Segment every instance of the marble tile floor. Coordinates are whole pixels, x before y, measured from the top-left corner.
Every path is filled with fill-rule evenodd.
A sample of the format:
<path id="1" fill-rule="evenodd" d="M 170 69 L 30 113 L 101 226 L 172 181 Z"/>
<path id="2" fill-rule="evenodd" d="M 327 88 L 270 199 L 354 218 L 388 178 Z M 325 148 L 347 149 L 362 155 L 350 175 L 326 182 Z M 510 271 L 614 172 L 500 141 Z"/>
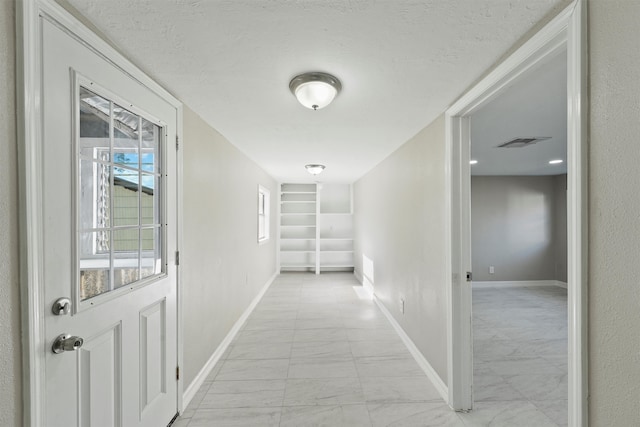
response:
<path id="1" fill-rule="evenodd" d="M 477 406 L 494 402 L 516 402 L 534 407 L 560 426 L 566 426 L 568 410 L 567 355 L 567 290 L 556 286 L 542 287 L 482 288 L 473 289 L 474 357 L 474 399 Z"/>
<path id="2" fill-rule="evenodd" d="M 486 399 L 478 401 L 474 412 L 460 414 L 450 410 L 408 351 L 392 327 L 373 301 L 359 298 L 353 288 L 359 284 L 351 273 L 328 273 L 317 276 L 309 273 L 285 273 L 277 278 L 179 419 L 174 423 L 174 427 L 221 426 L 436 426 L 467 427 L 474 426 L 535 427 L 556 426 L 551 417 L 559 410 L 547 399 L 547 406 L 524 399 Z M 491 335 L 491 315 L 482 315 L 482 321 L 487 329 L 484 336 Z M 560 360 L 555 359 L 553 364 L 560 370 Z M 488 355 L 480 361 L 488 363 Z M 482 366 L 489 373 L 491 367 Z"/>

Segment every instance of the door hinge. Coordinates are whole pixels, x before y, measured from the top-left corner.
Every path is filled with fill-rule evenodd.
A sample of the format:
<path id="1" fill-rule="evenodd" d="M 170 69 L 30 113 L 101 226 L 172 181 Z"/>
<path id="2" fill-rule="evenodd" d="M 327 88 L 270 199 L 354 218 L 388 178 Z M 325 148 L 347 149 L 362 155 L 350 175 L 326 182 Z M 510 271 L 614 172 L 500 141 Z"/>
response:
<path id="1" fill-rule="evenodd" d="M 180 136 L 176 135 L 176 150 L 180 149 L 179 148 L 179 137 Z"/>
<path id="2" fill-rule="evenodd" d="M 179 380 L 180 378 L 180 370 L 179 366 L 177 367 L 176 368 L 176 380 Z"/>
<path id="3" fill-rule="evenodd" d="M 180 265 L 180 253 L 181 252 L 177 251 L 175 253 L 175 265 Z"/>
<path id="4" fill-rule="evenodd" d="M 472 272 L 467 272 L 466 275 L 466 280 L 467 282 L 471 282 L 472 280 Z"/>

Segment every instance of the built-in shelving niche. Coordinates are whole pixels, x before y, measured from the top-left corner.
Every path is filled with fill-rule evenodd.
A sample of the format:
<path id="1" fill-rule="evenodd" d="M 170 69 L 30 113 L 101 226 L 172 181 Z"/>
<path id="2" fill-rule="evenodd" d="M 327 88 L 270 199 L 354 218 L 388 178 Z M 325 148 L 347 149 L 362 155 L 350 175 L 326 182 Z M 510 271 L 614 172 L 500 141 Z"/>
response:
<path id="1" fill-rule="evenodd" d="M 353 243 L 353 224 L 351 188 L 350 184 L 294 184 L 287 183 L 281 184 L 280 201 L 280 271 L 312 271 L 318 273 L 325 271 L 353 271 L 354 266 Z"/>

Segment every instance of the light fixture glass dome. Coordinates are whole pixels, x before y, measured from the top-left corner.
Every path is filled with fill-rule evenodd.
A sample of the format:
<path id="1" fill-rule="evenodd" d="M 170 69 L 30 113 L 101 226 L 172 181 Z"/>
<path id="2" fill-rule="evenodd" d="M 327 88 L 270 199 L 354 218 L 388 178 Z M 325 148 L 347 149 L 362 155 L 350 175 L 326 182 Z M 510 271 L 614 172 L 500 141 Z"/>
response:
<path id="1" fill-rule="evenodd" d="M 319 174 L 325 169 L 325 165 L 317 164 L 309 164 L 305 165 L 305 167 L 310 174 L 314 175 L 314 176 Z"/>
<path id="2" fill-rule="evenodd" d="M 327 73 L 315 72 L 300 74 L 292 79 L 289 86 L 291 91 L 296 97 L 301 104 L 307 108 L 315 110 L 323 108 L 330 104 L 336 96 L 341 91 L 341 83 L 337 78 Z"/>

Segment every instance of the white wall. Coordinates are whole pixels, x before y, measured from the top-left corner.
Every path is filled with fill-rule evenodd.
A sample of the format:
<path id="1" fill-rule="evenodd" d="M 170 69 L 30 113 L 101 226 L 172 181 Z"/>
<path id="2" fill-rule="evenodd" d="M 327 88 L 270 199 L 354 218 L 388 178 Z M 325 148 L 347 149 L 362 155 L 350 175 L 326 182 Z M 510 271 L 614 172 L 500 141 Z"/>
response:
<path id="1" fill-rule="evenodd" d="M 18 240 L 18 208 L 15 95 L 15 70 L 14 1 L 0 1 L 0 255 L 0 300 L 4 304 L 0 313 L 0 340 L 2 347 L 0 354 L 0 426 L 22 426 L 21 387 L 21 353 L 19 277 Z"/>
<path id="2" fill-rule="evenodd" d="M 374 286 L 376 295 L 402 327 L 446 384 L 447 380 L 446 311 L 446 279 L 443 250 L 445 238 L 444 221 L 445 184 L 444 116 L 441 116 L 354 184 L 355 260 L 356 275 L 362 275 L 362 254 L 373 260 L 375 281 Z M 405 299 L 405 314 L 399 311 L 399 298 Z"/>
<path id="3" fill-rule="evenodd" d="M 509 281 L 554 280 L 566 281 L 566 198 L 565 185 L 561 176 L 553 176 L 472 176 L 471 183 L 472 269 L 475 281 Z M 489 273 L 489 266 L 494 266 L 494 274 Z M 565 274 L 561 273 L 562 267 L 563 265 Z"/>
<path id="4" fill-rule="evenodd" d="M 637 399 L 640 394 L 640 315 L 640 288 L 637 281 L 640 276 L 640 197 L 638 193 L 640 154 L 638 139 L 640 132 L 640 78 L 640 56 L 635 54 L 640 33 L 640 0 L 588 0 L 589 22 L 589 109 L 589 284 L 589 417 L 591 426 L 635 426 L 640 418 Z M 386 276 L 380 292 L 396 317 L 415 340 L 419 326 L 428 329 L 421 335 L 438 335 L 439 328 L 444 332 L 444 326 L 411 319 L 411 325 L 401 319 L 394 300 L 407 288 L 407 283 L 423 276 L 424 268 L 419 261 L 425 258 L 421 250 L 415 252 L 415 262 L 400 261 L 407 253 L 398 243 L 397 228 L 414 230 L 416 237 L 407 236 L 407 247 L 420 249 L 414 240 L 420 238 L 425 222 L 411 213 L 405 215 L 400 227 L 396 223 L 400 210 L 395 208 L 393 191 L 385 186 L 388 182 L 408 182 L 407 173 L 399 166 L 398 157 L 404 157 L 408 166 L 413 161 L 401 152 L 414 150 L 404 146 L 373 170 L 354 186 L 356 206 L 356 234 L 361 241 L 357 244 L 359 257 L 363 250 L 376 254 L 376 284 L 379 270 Z M 442 198 L 429 193 L 430 182 L 411 185 L 418 199 L 412 204 L 403 202 L 412 209 L 425 203 L 435 205 L 442 202 Z M 375 188 L 368 181 L 373 179 L 381 186 L 380 199 L 387 198 L 390 206 L 384 206 L 382 201 L 376 202 Z M 426 357 L 441 372 L 441 367 L 433 355 L 421 348 Z M 382 212 L 362 212 L 361 208 L 378 208 Z M 431 304 L 424 300 L 425 310 L 432 310 Z M 440 318 L 436 307 L 430 317 Z M 444 138 L 431 143 L 444 145 Z M 387 233 L 383 225 L 393 223 Z M 357 271 L 361 271 L 361 261 L 357 259 Z M 388 259 L 378 256 L 380 252 L 389 255 Z M 379 248 L 385 244 L 391 244 L 391 249 Z M 395 248 L 401 252 L 397 257 L 393 252 Z M 416 145 L 414 139 L 406 145 Z M 441 340 L 434 343 L 439 347 Z"/>
<path id="5" fill-rule="evenodd" d="M 640 56 L 637 49 L 640 36 L 640 0 L 589 0 L 590 44 L 590 143 L 589 258 L 589 358 L 590 426 L 637 426 L 640 422 L 640 408 L 638 404 L 640 393 L 640 145 Z"/>
<path id="6" fill-rule="evenodd" d="M 589 365 L 590 417 L 592 426 L 631 426 L 640 418 L 637 402 L 640 391 L 640 342 L 637 338 L 640 327 L 640 293 L 638 289 L 640 241 L 640 197 L 636 194 L 640 178 L 640 152 L 637 141 L 640 130 L 640 104 L 636 101 L 640 95 L 640 57 L 635 54 L 637 41 L 640 37 L 640 3 L 636 0 L 589 0 L 590 115 L 589 296 Z M 17 194 L 15 140 L 13 1 L 0 1 L 0 236 L 0 297 L 8 303 L 0 313 L 0 340 L 4 343 L 0 358 L 0 426 L 22 427 L 19 339 L 18 292 Z M 436 279 L 429 279 L 430 286 L 420 287 L 430 296 L 429 289 L 434 289 L 433 298 L 427 297 L 422 311 L 434 309 L 432 314 L 422 313 L 421 318 L 444 319 L 439 307 L 433 308 L 432 300 L 441 301 Z M 400 292 L 389 289 L 394 281 L 393 272 L 385 271 L 380 291 L 396 318 L 400 318 L 393 296 Z M 427 353 L 422 339 L 421 349 L 445 380 L 443 339 L 435 339 L 438 348 Z M 378 230 L 370 240 L 362 242 L 370 252 L 375 252 L 375 241 L 395 240 Z M 412 336 L 437 334 L 434 327 L 421 334 L 418 329 L 425 324 L 414 318 L 409 326 Z M 383 163 L 367 175 L 383 182 L 389 169 Z M 433 124 L 425 132 L 431 135 L 444 132 L 440 119 Z M 364 184 L 362 196 L 369 200 L 366 205 L 374 206 L 371 186 Z M 411 273 L 404 272 L 404 276 L 422 277 L 421 267 L 413 264 Z M 363 218 L 362 229 L 369 229 L 378 214 Z M 414 222 L 423 235 L 424 224 L 414 218 L 404 227 L 412 229 Z M 430 194 L 425 202 L 442 203 L 442 195 Z M 435 138 L 429 143 L 444 146 L 444 136 Z M 437 277 L 442 274 L 432 261 L 428 264 Z M 433 218 L 429 231 L 441 224 L 440 219 Z M 416 260 L 426 259 L 426 250 L 418 253 Z M 436 172 L 436 181 L 441 182 L 444 171 Z M 429 149 L 437 153 L 442 149 L 435 146 Z M 378 268 L 384 269 L 378 256 Z M 405 279 L 402 283 L 418 282 Z"/>
<path id="7" fill-rule="evenodd" d="M 235 323 L 264 285 L 276 273 L 276 229 L 277 183 L 268 175 L 189 109 L 184 108 L 184 174 L 183 185 L 184 203 L 183 234 L 184 244 L 181 254 L 185 342 L 184 357 L 185 390 L 199 372 Z M 271 239 L 265 244 L 257 244 L 257 229 L 258 187 L 259 183 L 271 191 Z"/>

